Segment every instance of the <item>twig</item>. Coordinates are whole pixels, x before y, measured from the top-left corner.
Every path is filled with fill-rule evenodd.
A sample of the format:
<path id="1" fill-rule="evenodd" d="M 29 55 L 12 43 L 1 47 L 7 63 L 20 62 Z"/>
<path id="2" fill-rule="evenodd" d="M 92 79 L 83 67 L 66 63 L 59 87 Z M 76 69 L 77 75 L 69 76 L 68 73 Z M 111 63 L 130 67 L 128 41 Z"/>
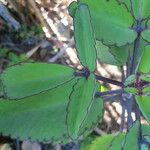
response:
<path id="1" fill-rule="evenodd" d="M 16 2 L 11 0 L 6 0 L 16 12 L 18 12 L 17 5 L 16 7 Z M 20 12 L 19 11 L 19 13 L 20 13 Z"/>
<path id="2" fill-rule="evenodd" d="M 117 94 L 115 95 L 121 94 L 125 91 L 122 89 L 117 89 L 119 90 L 114 90 L 103 92 L 97 92 L 95 93 L 95 97 L 101 97 L 107 95 L 112 95 Z"/>
<path id="3" fill-rule="evenodd" d="M 9 5 L 11 5 L 12 8 L 16 11 L 20 18 L 23 22 L 24 24 L 25 22 L 25 18 L 24 14 L 20 11 L 20 4 L 16 2 L 16 0 L 11 1 L 13 0 L 6 0 Z"/>
<path id="4" fill-rule="evenodd" d="M 118 81 L 107 78 L 102 76 L 96 75 L 95 74 L 96 79 L 101 81 L 115 85 L 122 87 L 124 86 L 123 83 Z"/>
<path id="5" fill-rule="evenodd" d="M 39 49 L 44 42 L 43 40 L 42 42 L 41 42 L 36 46 L 30 50 L 26 53 L 26 57 L 29 58 Z"/>
<path id="6" fill-rule="evenodd" d="M 28 0 L 28 4 L 29 3 L 31 7 L 30 10 L 31 8 L 33 12 L 34 9 L 35 13 L 36 17 L 37 17 L 43 26 L 47 28 L 48 31 L 51 31 L 51 29 L 47 24 L 47 23 L 43 17 L 40 11 L 37 6 L 35 1 L 33 0 Z"/>
<path id="7" fill-rule="evenodd" d="M 121 132 L 125 131 L 124 130 L 125 120 L 125 109 L 126 111 L 125 106 L 125 102 L 123 98 L 123 94 L 122 93 L 120 101 L 122 110 L 121 117 L 120 131 Z M 124 82 L 127 75 L 127 72 L 129 71 L 125 70 L 127 71 L 125 74 L 124 66 L 121 66 L 122 78 L 122 82 Z M 129 53 L 130 53 L 130 52 L 129 51 Z M 129 63 L 130 65 L 130 62 Z"/>
<path id="8" fill-rule="evenodd" d="M 120 128 L 120 132 L 123 132 L 124 128 L 125 120 L 125 108 L 123 102 L 123 100 L 121 100 L 122 109 L 121 120 Z"/>
<path id="9" fill-rule="evenodd" d="M 131 117 L 133 102 L 133 95 L 132 94 L 128 94 L 126 93 L 122 95 L 122 101 L 123 101 L 122 105 L 123 103 L 122 108 L 123 106 L 126 110 L 128 115 L 127 116 L 128 124 L 128 128 L 131 127 L 131 126 L 133 122 L 132 115 Z"/>
<path id="10" fill-rule="evenodd" d="M 60 34 L 57 29 L 56 25 L 54 25 L 53 21 L 48 15 L 48 13 L 43 10 L 43 16 L 49 26 L 53 32 L 57 37 L 59 41 L 61 41 L 60 38 Z"/>
<path id="11" fill-rule="evenodd" d="M 104 102 L 116 101 L 121 99 L 121 94 L 117 94 L 119 95 L 105 95 L 100 97 L 102 98 Z"/>
<path id="12" fill-rule="evenodd" d="M 58 143 L 55 147 L 55 150 L 62 150 L 61 147 L 60 143 L 59 145 Z"/>
<path id="13" fill-rule="evenodd" d="M 131 64 L 131 51 L 132 50 L 128 49 L 128 58 L 126 64 L 127 68 L 126 73 L 126 79 L 129 75 L 130 77 L 130 73 L 131 71 L 130 72 L 131 66 L 130 68 Z"/>
<path id="14" fill-rule="evenodd" d="M 61 50 L 53 57 L 48 60 L 48 62 L 54 62 L 60 58 L 61 57 L 63 57 L 61 56 L 65 54 L 63 53 L 65 53 L 67 48 L 72 47 L 74 45 L 74 41 L 72 38 L 69 43 L 63 47 L 59 49 Z"/>
<path id="15" fill-rule="evenodd" d="M 66 46 L 60 50 L 57 54 L 48 60 L 48 62 L 55 62 L 65 54 L 67 46 Z"/>
<path id="16" fill-rule="evenodd" d="M 7 23 L 10 28 L 17 30 L 21 28 L 21 27 L 20 23 L 13 18 L 10 14 L 6 7 L 1 3 L 0 4 L 0 15 Z"/>
<path id="17" fill-rule="evenodd" d="M 122 82 L 124 82 L 126 77 L 125 73 L 124 66 L 121 66 L 121 71 L 122 75 L 121 79 L 122 77 Z"/>
<path id="18" fill-rule="evenodd" d="M 145 139 L 141 139 L 141 143 L 146 145 L 149 146 L 150 146 L 150 142 Z"/>
<path id="19" fill-rule="evenodd" d="M 96 134 L 101 135 L 106 135 L 108 133 L 106 133 L 100 129 L 96 127 L 94 130 L 96 133 Z"/>
<path id="20" fill-rule="evenodd" d="M 16 141 L 16 150 L 20 150 L 20 142 L 17 138 Z"/>
<path id="21" fill-rule="evenodd" d="M 124 86 L 123 83 L 118 81 L 107 78 L 102 76 L 96 75 L 95 74 L 95 78 L 98 80 L 108 83 L 118 86 L 123 87 Z M 76 77 L 77 76 L 80 76 L 85 77 L 85 72 L 84 71 L 86 70 L 84 70 L 80 72 L 75 72 Z"/>

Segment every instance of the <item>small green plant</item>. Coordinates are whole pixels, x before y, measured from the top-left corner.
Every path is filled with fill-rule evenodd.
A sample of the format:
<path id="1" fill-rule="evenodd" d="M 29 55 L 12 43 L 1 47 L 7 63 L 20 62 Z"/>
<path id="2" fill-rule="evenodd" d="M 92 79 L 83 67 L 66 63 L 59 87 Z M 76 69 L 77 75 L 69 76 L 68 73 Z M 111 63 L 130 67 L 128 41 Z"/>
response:
<path id="1" fill-rule="evenodd" d="M 0 58 L 6 58 L 7 60 L 7 66 L 11 66 L 22 62 L 34 62 L 32 60 L 27 58 L 28 57 L 24 54 L 22 54 L 18 55 L 7 48 L 5 47 L 0 47 Z"/>
<path id="2" fill-rule="evenodd" d="M 30 27 L 30 28 L 25 25 L 24 24 L 17 35 L 19 38 L 26 38 L 24 39 L 30 38 L 35 36 L 39 38 L 43 38 L 44 36 L 41 25 L 35 25 Z"/>
<path id="3" fill-rule="evenodd" d="M 102 97 L 106 96 L 121 95 L 120 103 L 122 107 L 121 127 L 119 135 L 109 135 L 103 136 L 95 140 L 89 148 L 91 150 L 104 150 L 108 149 L 115 150 L 148 150 L 150 145 L 150 126 L 141 124 L 141 116 L 144 116 L 148 123 L 150 122 L 150 72 L 150 63 L 149 59 L 150 55 L 150 14 L 149 10 L 150 6 L 150 0 L 79 0 L 70 5 L 69 10 L 70 14 L 73 18 L 74 26 L 74 34 L 77 52 L 80 61 L 83 67 L 82 71 L 73 68 L 57 64 L 37 63 L 23 63 L 7 68 L 1 75 L 1 80 L 3 88 L 1 92 L 2 97 L 0 103 L 0 132 L 4 135 L 9 135 L 14 138 L 19 138 L 20 140 L 29 139 L 33 141 L 60 143 L 67 143 L 72 141 L 77 142 L 84 139 L 88 135 L 101 119 L 103 115 L 103 106 L 104 100 Z M 97 59 L 104 63 L 115 65 L 122 69 L 122 80 L 121 82 L 106 78 L 95 74 Z M 100 85 L 97 81 L 98 80 L 119 86 L 121 89 L 103 92 L 99 92 Z M 124 133 L 125 110 L 127 113 L 127 131 L 129 132 Z M 133 110 L 135 113 L 135 122 L 131 115 Z M 126 70 L 122 67 L 126 65 Z"/>
<path id="4" fill-rule="evenodd" d="M 17 54 L 10 52 L 8 55 L 8 57 L 9 61 L 8 66 L 11 66 L 19 63 L 26 62 L 33 62 L 31 59 L 27 58 L 28 57 L 24 54 L 17 55 Z"/>

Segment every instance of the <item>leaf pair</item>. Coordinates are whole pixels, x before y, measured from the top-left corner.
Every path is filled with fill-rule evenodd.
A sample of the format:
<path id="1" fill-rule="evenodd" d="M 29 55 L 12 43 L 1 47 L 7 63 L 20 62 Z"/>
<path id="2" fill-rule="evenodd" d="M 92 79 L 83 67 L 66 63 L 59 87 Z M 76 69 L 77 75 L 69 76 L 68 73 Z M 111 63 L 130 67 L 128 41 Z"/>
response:
<path id="1" fill-rule="evenodd" d="M 101 137 L 96 139 L 91 145 L 89 149 L 90 150 L 101 150 L 99 149 L 108 150 L 128 150 L 130 149 L 135 150 L 139 149 L 144 150 L 149 150 L 149 145 L 145 143 L 148 142 L 150 141 L 150 135 L 149 130 L 150 132 L 150 127 L 145 125 L 142 125 L 140 126 L 138 121 L 136 121 L 126 134 L 124 133 L 120 133 L 116 136 L 114 135 L 105 135 Z M 145 141 L 145 142 L 142 141 L 146 140 Z"/>
<path id="2" fill-rule="evenodd" d="M 136 98 L 138 104 L 140 108 L 140 109 L 145 117 L 146 117 L 147 120 L 150 124 L 150 113 L 149 109 L 150 105 L 150 94 L 149 96 L 150 90 L 150 75 L 149 77 L 150 69 L 150 64 L 149 66 L 150 62 L 149 60 L 150 52 L 150 46 L 146 46 L 145 51 L 144 51 L 142 56 L 141 59 L 141 60 L 138 67 L 138 72 L 142 73 L 141 74 L 141 80 L 147 83 L 146 84 L 145 86 L 144 84 L 142 91 L 142 95 L 137 95 Z"/>
<path id="3" fill-rule="evenodd" d="M 88 79 L 79 79 L 77 83 L 73 88 L 73 91 L 70 96 L 70 100 L 67 109 L 67 122 L 68 132 L 71 138 L 73 139 L 77 139 L 77 135 L 80 136 L 83 134 L 87 134 L 86 133 L 87 130 L 91 130 L 92 126 L 93 126 L 96 124 L 100 117 L 102 117 L 103 103 L 101 99 L 99 98 L 94 98 L 96 89 L 95 90 L 96 84 L 94 75 L 90 75 Z"/>
<path id="4" fill-rule="evenodd" d="M 141 19 L 145 19 L 150 17 L 149 6 L 150 8 L 150 1 L 148 0 L 117 0 L 120 2 L 125 4 L 130 12 L 132 13 L 135 18 L 135 19 L 139 20 Z"/>
<path id="5" fill-rule="evenodd" d="M 102 137 L 96 139 L 92 144 L 89 150 L 101 150 L 99 149 L 106 150 L 130 150 L 128 149 L 137 150 L 139 147 L 139 143 L 140 143 L 138 138 L 139 136 L 140 130 L 139 132 L 140 127 L 139 129 L 139 123 L 138 121 L 134 123 L 132 127 L 131 127 L 127 133 L 128 134 L 123 133 L 119 133 L 117 136 L 111 135 L 102 136 Z M 146 149 L 148 150 L 148 148 Z"/>
<path id="6" fill-rule="evenodd" d="M 142 37 L 149 42 L 150 42 L 150 21 L 149 19 L 147 23 L 147 27 L 142 33 Z"/>
<path id="7" fill-rule="evenodd" d="M 93 123 L 97 123 L 102 114 L 102 106 L 103 108 L 102 100 L 94 98 L 95 88 L 95 78 L 92 74 L 88 79 L 82 78 L 74 77 L 70 75 L 70 80 L 68 74 L 68 80 L 64 82 L 64 80 L 61 81 L 60 75 L 62 76 L 69 71 L 73 71 L 71 68 L 57 65 L 57 70 L 52 70 L 54 64 L 46 64 L 38 63 L 36 64 L 22 64 L 22 67 L 18 66 L 12 67 L 7 70 L 2 75 L 2 79 L 4 86 L 7 81 L 7 87 L 5 87 L 5 91 L 13 100 L 14 96 L 12 97 L 9 95 L 15 93 L 15 100 L 8 101 L 8 100 L 1 99 L 0 104 L 0 131 L 4 135 L 10 135 L 15 138 L 25 139 L 30 138 L 33 140 L 48 142 L 63 142 L 68 141 L 72 139 L 75 140 L 79 138 L 84 133 L 85 129 L 89 132 L 93 127 Z M 25 68 L 32 69 L 32 67 L 40 67 L 38 68 L 40 75 L 38 76 L 47 81 L 41 81 L 42 84 L 40 84 L 40 80 L 34 80 L 33 79 L 31 83 L 31 78 L 26 78 L 26 86 L 22 84 L 23 79 L 28 76 L 31 72 L 26 72 Z M 42 76 L 42 70 L 44 75 L 44 67 L 47 66 L 47 76 Z M 12 79 L 14 84 L 11 83 L 11 78 L 7 78 L 7 73 L 16 79 Z M 59 76 L 54 76 L 49 77 L 51 73 L 57 73 L 59 72 Z M 17 76 L 15 77 L 14 71 L 17 72 L 20 77 Z M 30 91 L 28 94 L 23 91 L 26 89 Z M 37 75 L 35 71 L 32 75 Z M 39 87 L 37 86 L 37 82 L 41 86 Z M 19 89 L 18 96 L 17 94 L 18 88 Z M 49 84 L 49 89 L 46 88 Z M 64 70 L 63 74 L 61 68 Z M 54 83 L 54 77 L 56 78 Z M 24 96 L 21 99 L 20 96 Z M 37 92 L 35 95 L 35 91 Z"/>
<path id="8" fill-rule="evenodd" d="M 150 14 L 149 10 L 150 4 L 149 0 L 117 0 L 119 1 L 113 0 L 109 1 L 105 0 L 96 0 L 92 1 L 88 0 L 79 0 L 76 2 L 74 2 L 70 5 L 69 10 L 70 14 L 74 19 L 75 15 L 76 9 L 79 5 L 84 4 L 88 5 L 91 15 L 92 20 L 90 21 L 92 22 L 96 38 L 98 40 L 97 45 L 96 45 L 98 49 L 97 48 L 98 57 L 100 61 L 106 63 L 119 66 L 123 65 L 127 62 L 128 54 L 129 50 L 132 53 L 130 49 L 134 47 L 133 43 L 137 37 L 137 34 L 138 30 L 141 30 L 141 40 L 145 39 L 148 43 L 149 42 L 150 36 L 150 27 L 148 17 L 149 19 Z M 126 5 L 118 5 L 118 2 L 119 2 Z M 102 45 L 99 41 L 101 41 L 106 45 Z M 141 22 L 140 27 L 138 23 L 136 22 Z M 128 45 L 126 45 L 130 43 L 131 47 Z M 140 47 L 140 51 L 142 51 L 141 49 Z"/>
<path id="9" fill-rule="evenodd" d="M 94 74 L 90 74 L 95 70 L 96 64 L 96 55 L 94 35 L 90 19 L 90 15 L 88 7 L 82 4 L 76 9 L 74 21 L 75 33 L 75 37 L 77 50 L 80 60 L 86 71 L 82 74 L 86 77 L 80 77 L 76 76 L 75 70 L 71 68 L 62 65 L 41 63 L 23 63 L 6 69 L 1 75 L 1 79 L 3 86 L 3 94 L 5 99 L 0 99 L 0 132 L 4 135 L 9 135 L 14 138 L 20 138 L 21 140 L 31 138 L 31 140 L 36 140 L 44 142 L 55 142 L 53 143 L 68 142 L 71 140 L 77 140 L 81 137 L 89 133 L 99 120 L 102 115 L 103 103 L 100 98 L 95 98 L 95 91 L 97 90 L 97 86 Z"/>
<path id="10" fill-rule="evenodd" d="M 135 20 L 140 21 L 141 21 L 142 19 L 143 23 L 147 25 L 146 26 L 146 29 L 143 30 L 141 34 L 143 38 L 143 39 L 149 42 L 150 42 L 150 20 L 149 22 L 150 17 L 150 13 L 149 9 L 150 7 L 150 1 L 148 0 L 117 0 L 120 2 L 126 5 L 126 6 L 132 15 L 134 16 Z M 145 28 L 145 26 L 145 25 L 143 25 L 140 26 Z M 145 19 L 146 21 L 146 23 L 145 23 L 144 22 Z"/>
<path id="11" fill-rule="evenodd" d="M 128 57 L 131 47 L 130 45 L 127 45 L 119 47 L 111 46 L 109 47 L 105 45 L 101 42 L 100 41 L 96 41 L 97 55 L 98 58 L 100 62 L 104 63 L 118 66 L 122 66 L 126 64 Z"/>
<path id="12" fill-rule="evenodd" d="M 96 41 L 97 56 L 100 62 L 113 65 L 120 66 L 126 65 L 126 64 L 130 62 L 128 61 L 129 57 L 133 54 L 134 47 L 134 43 L 125 45 L 120 47 L 112 46 L 108 46 L 104 45 L 101 41 Z M 144 49 L 145 51 L 145 48 L 148 44 L 148 42 L 144 40 L 143 40 L 142 36 L 139 41 L 139 46 L 137 58 L 137 62 L 135 63 L 138 63 L 140 58 L 141 58 L 141 54 L 142 56 Z"/>
<path id="13" fill-rule="evenodd" d="M 129 77 L 128 78 L 125 83 L 126 88 L 124 89 L 128 92 L 136 95 L 135 97 L 140 108 L 140 109 L 145 117 L 146 117 L 147 121 L 150 122 L 150 113 L 149 109 L 150 105 L 150 74 L 149 76 L 150 71 L 150 67 L 149 63 L 150 63 L 149 59 L 150 53 L 150 46 L 146 46 L 141 58 L 140 62 L 137 68 L 137 73 L 138 71 L 139 75 L 133 75 Z M 137 87 L 134 86 L 136 85 Z"/>
<path id="14" fill-rule="evenodd" d="M 107 45 L 113 45 L 122 46 L 127 44 L 128 43 L 132 43 L 135 39 L 137 37 L 137 33 L 132 29 L 131 28 L 133 24 L 133 18 L 131 15 L 123 5 L 118 5 L 117 1 L 115 0 L 108 1 L 104 0 L 78 0 L 78 3 L 74 2 L 70 5 L 70 9 L 69 9 L 71 16 L 74 16 L 75 10 L 78 5 L 83 4 L 83 3 L 88 5 L 91 15 L 94 31 L 96 35 L 96 39 L 101 41 L 101 40 Z"/>

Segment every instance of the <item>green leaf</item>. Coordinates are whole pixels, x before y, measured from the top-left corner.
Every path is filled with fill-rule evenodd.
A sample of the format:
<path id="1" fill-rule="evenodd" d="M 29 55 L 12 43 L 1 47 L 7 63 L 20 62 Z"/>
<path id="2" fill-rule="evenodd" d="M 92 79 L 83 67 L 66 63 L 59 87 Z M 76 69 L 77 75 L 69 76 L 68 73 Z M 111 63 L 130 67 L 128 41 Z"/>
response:
<path id="1" fill-rule="evenodd" d="M 111 47 L 106 46 L 99 41 L 96 41 L 97 56 L 99 59 L 99 61 L 107 64 L 115 65 L 120 66 L 126 64 L 128 57 L 128 52 L 130 48 L 129 45 L 124 46 L 120 47 L 111 46 Z"/>
<path id="2" fill-rule="evenodd" d="M 8 48 L 4 47 L 1 47 L 0 45 L 0 57 L 6 57 L 10 50 Z"/>
<path id="3" fill-rule="evenodd" d="M 105 0 L 79 0 L 80 3 L 84 3 L 88 5 L 90 10 L 92 21 L 92 22 L 96 36 L 97 39 L 99 40 L 103 40 L 103 41 L 106 45 L 110 45 L 115 44 L 118 46 L 126 45 L 128 43 L 132 43 L 135 39 L 137 37 L 137 33 L 132 29 L 131 28 L 133 23 L 133 19 L 131 15 L 123 5 L 119 5 L 117 1 L 116 3 L 116 0 L 107 1 Z"/>
<path id="4" fill-rule="evenodd" d="M 141 150 L 149 150 L 149 146 L 144 144 L 141 145 Z"/>
<path id="5" fill-rule="evenodd" d="M 129 130 L 126 136 L 125 142 L 123 148 L 124 146 L 124 150 L 128 150 L 131 149 L 131 145 L 132 146 L 132 150 L 138 150 L 138 144 L 139 130 L 139 123 L 140 125 L 139 121 L 136 121 Z"/>
<path id="6" fill-rule="evenodd" d="M 133 94 L 138 94 L 138 89 L 137 89 L 133 87 L 125 87 L 124 90 L 125 92 Z"/>
<path id="7" fill-rule="evenodd" d="M 88 113 L 89 113 L 90 108 L 94 99 L 95 83 L 95 76 L 92 74 L 91 74 L 88 79 L 84 78 L 78 79 L 78 81 L 76 85 L 74 86 L 72 94 L 70 96 L 70 101 L 67 110 L 68 113 L 67 118 L 67 123 L 69 135 L 72 135 L 72 139 L 75 140 L 79 137 L 79 130 Z"/>
<path id="8" fill-rule="evenodd" d="M 33 62 L 31 59 L 27 58 L 28 57 L 24 54 L 18 55 L 11 52 L 11 54 L 10 52 L 8 56 L 9 62 L 8 66 L 10 66 L 24 62 L 27 62 L 25 63 L 29 62 Z"/>
<path id="9" fill-rule="evenodd" d="M 141 74 L 140 79 L 147 82 L 150 82 L 150 74 Z"/>
<path id="10" fill-rule="evenodd" d="M 124 133 L 119 133 L 118 135 L 114 135 L 110 134 L 112 135 L 107 135 L 97 138 L 92 144 L 90 148 L 90 150 L 121 150 L 122 146 L 124 141 L 125 135 Z"/>
<path id="11" fill-rule="evenodd" d="M 133 125 L 129 130 L 126 135 L 123 133 L 118 134 L 113 140 L 111 144 L 110 143 L 110 147 L 109 150 L 122 150 L 120 149 L 128 150 L 132 147 L 130 146 L 133 145 L 132 148 L 132 150 L 137 150 L 138 148 L 138 143 L 139 127 L 139 123 L 137 120 L 137 122 L 133 124 Z"/>
<path id="12" fill-rule="evenodd" d="M 93 143 L 91 145 L 89 150 L 108 150 L 108 148 L 110 145 L 110 144 L 112 141 L 114 137 L 114 135 L 105 135 L 101 137 L 100 137 L 93 141 Z"/>
<path id="13" fill-rule="evenodd" d="M 149 110 L 150 106 L 150 96 L 136 96 L 136 100 L 138 104 L 141 111 L 149 123 L 150 123 L 150 108 Z"/>
<path id="14" fill-rule="evenodd" d="M 138 94 L 139 92 L 137 88 L 133 87 L 134 83 L 135 85 L 136 79 L 136 75 L 132 74 L 134 75 L 131 75 L 125 80 L 124 85 L 125 86 L 124 89 L 125 92 L 133 94 Z"/>
<path id="15" fill-rule="evenodd" d="M 141 150 L 149 150 L 150 149 L 149 144 L 144 144 L 143 145 L 143 149 Z M 148 135 L 144 135 L 143 139 L 144 138 L 148 143 L 150 143 L 150 136 Z"/>
<path id="16" fill-rule="evenodd" d="M 120 47 L 110 47 L 109 52 L 110 50 L 110 52 L 114 57 L 117 61 L 119 65 L 120 66 L 125 65 L 127 61 L 128 57 L 128 53 L 130 49 L 130 46 L 128 45 Z"/>
<path id="17" fill-rule="evenodd" d="M 125 81 L 124 85 L 127 86 L 134 83 L 136 80 L 136 75 L 130 75 Z"/>
<path id="18" fill-rule="evenodd" d="M 58 143 L 62 142 L 67 139 L 68 135 L 67 131 L 66 120 L 67 111 L 66 110 L 69 100 L 69 96 L 72 91 L 72 88 L 77 81 L 77 79 L 73 79 L 67 83 L 59 86 L 55 88 L 36 95 L 17 101 L 10 101 L 1 99 L 0 102 L 0 133 L 1 133 L 6 136 L 10 136 L 9 135 L 13 138 L 19 138 L 20 140 L 24 140 L 29 138 L 33 141 L 46 142 L 53 142 Z"/>
<path id="19" fill-rule="evenodd" d="M 137 65 L 139 63 L 139 59 L 140 60 L 143 53 L 145 49 L 145 48 L 149 43 L 146 41 L 141 37 L 140 36 L 139 47 L 137 57 Z M 134 47 L 131 48 L 134 49 Z"/>
<path id="20" fill-rule="evenodd" d="M 127 8 L 130 12 L 131 10 L 131 1 L 129 0 L 118 0 L 118 2 L 124 4 Z"/>
<path id="21" fill-rule="evenodd" d="M 150 93 L 150 86 L 146 87 L 143 87 L 145 88 L 141 91 L 144 93 Z"/>
<path id="22" fill-rule="evenodd" d="M 146 136 L 150 136 L 150 126 L 148 125 L 143 125 L 141 126 L 142 128 L 142 135 Z"/>
<path id="23" fill-rule="evenodd" d="M 119 2 L 125 4 L 128 9 L 131 13 L 137 20 L 144 19 L 148 18 L 150 15 L 149 9 L 150 7 L 150 1 L 148 0 L 118 0 Z"/>
<path id="24" fill-rule="evenodd" d="M 95 139 L 96 135 L 91 134 L 85 138 L 84 137 L 84 141 L 83 139 L 80 145 L 80 150 L 89 150 L 89 148 L 93 140 Z"/>
<path id="25" fill-rule="evenodd" d="M 107 64 L 115 65 L 119 66 L 126 65 L 126 64 L 128 61 L 128 57 L 131 56 L 132 56 L 133 51 L 134 47 L 134 43 L 125 45 L 120 47 L 112 46 L 106 46 L 100 41 L 96 41 L 97 55 L 99 59 L 99 61 L 100 61 Z M 140 57 L 141 59 L 141 55 L 142 55 L 146 45 L 148 45 L 148 42 L 144 41 L 141 37 L 139 43 L 139 51 L 137 55 L 137 62 L 138 64 Z"/>
<path id="26" fill-rule="evenodd" d="M 97 56 L 100 62 L 108 64 L 115 65 L 119 63 L 117 61 L 111 53 L 110 54 L 109 48 L 110 47 L 108 47 L 103 44 L 101 43 L 103 42 L 97 41 L 96 42 Z"/>
<path id="27" fill-rule="evenodd" d="M 140 19 L 145 19 L 149 17 L 150 15 L 150 10 L 149 12 L 150 5 L 150 1 L 148 0 L 131 0 L 133 14 L 134 16 L 137 20 Z"/>
<path id="28" fill-rule="evenodd" d="M 150 42 L 150 29 L 147 29 L 142 32 L 142 36 L 146 41 Z"/>
<path id="29" fill-rule="evenodd" d="M 132 150 L 137 150 L 138 148 L 138 143 L 139 127 L 139 122 L 137 121 L 138 122 L 134 123 L 132 127 L 131 127 L 126 135 L 123 133 L 119 133 L 117 136 L 111 135 L 102 136 L 102 137 L 96 139 L 92 144 L 90 148 L 90 150 L 120 150 L 122 149 L 127 150 L 131 149 L 131 144 L 132 146 Z"/>
<path id="30" fill-rule="evenodd" d="M 89 133 L 89 131 L 91 131 L 97 124 L 103 116 L 103 111 L 104 107 L 103 104 L 103 100 L 100 98 L 94 98 L 90 107 L 89 108 L 88 112 L 84 120 L 80 126 L 79 133 L 79 135 L 85 134 L 84 135 Z M 97 82 L 97 88 L 96 88 L 98 92 L 99 87 Z M 95 90 L 94 94 L 96 92 Z"/>
<path id="31" fill-rule="evenodd" d="M 147 24 L 147 27 L 144 31 L 143 30 L 141 34 L 144 39 L 149 42 L 150 42 L 150 19 Z"/>
<path id="32" fill-rule="evenodd" d="M 18 65 L 8 68 L 2 73 L 1 78 L 2 82 L 4 86 L 4 90 L 6 98 L 11 99 L 17 99 L 22 98 L 39 93 L 55 87 L 66 82 L 70 80 L 74 77 L 73 72 L 74 74 L 74 70 L 71 68 L 61 65 L 54 64 L 40 63 L 23 63 L 19 65 Z"/>
<path id="33" fill-rule="evenodd" d="M 118 135 L 114 137 L 113 141 L 110 143 L 109 150 L 121 150 L 122 149 L 125 136 L 125 134 L 123 133 L 122 133 L 118 134 Z"/>
<path id="34" fill-rule="evenodd" d="M 78 6 L 77 2 L 73 1 L 69 6 L 68 8 L 69 14 L 71 17 L 74 17 L 76 10 L 76 9 Z"/>
<path id="35" fill-rule="evenodd" d="M 81 4 L 81 6 L 80 4 L 76 10 L 74 18 L 74 32 L 75 40 L 77 51 L 78 56 L 82 65 L 87 68 L 91 71 L 94 71 L 96 66 L 96 53 L 95 44 L 93 28 L 92 27 L 90 13 L 87 5 Z"/>
<path id="36" fill-rule="evenodd" d="M 150 64 L 149 66 L 150 60 L 149 58 L 150 54 L 150 46 L 146 46 L 142 56 L 140 62 L 138 69 L 139 72 L 144 73 L 150 73 Z"/>

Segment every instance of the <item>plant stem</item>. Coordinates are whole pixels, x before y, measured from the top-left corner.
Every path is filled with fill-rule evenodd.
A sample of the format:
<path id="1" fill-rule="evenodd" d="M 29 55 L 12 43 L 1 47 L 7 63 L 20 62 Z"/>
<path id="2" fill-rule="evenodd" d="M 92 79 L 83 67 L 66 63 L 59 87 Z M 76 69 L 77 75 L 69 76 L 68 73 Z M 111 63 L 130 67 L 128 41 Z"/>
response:
<path id="1" fill-rule="evenodd" d="M 125 113 L 126 107 L 125 106 L 125 102 L 123 98 L 123 94 L 122 93 L 120 102 L 122 107 L 121 120 L 120 128 L 120 132 L 123 132 L 125 123 Z"/>
<path id="2" fill-rule="evenodd" d="M 128 59 L 126 65 L 127 66 L 126 73 L 126 79 L 129 75 L 130 76 L 131 69 L 130 71 L 131 67 L 131 51 L 132 50 L 128 49 Z"/>
<path id="3" fill-rule="evenodd" d="M 114 90 L 103 92 L 97 92 L 95 93 L 95 97 L 101 97 L 107 95 L 112 95 L 116 94 L 114 95 L 122 94 L 124 92 L 123 89 L 117 89 L 119 90 Z"/>
<path id="4" fill-rule="evenodd" d="M 137 58 L 139 50 L 140 36 L 140 34 L 138 34 L 138 36 L 136 40 L 135 39 L 134 48 L 132 59 L 131 66 L 130 74 L 134 74 L 136 69 L 137 62 Z"/>
<path id="5" fill-rule="evenodd" d="M 132 58 L 131 63 L 130 74 L 135 74 L 136 73 L 135 70 L 136 72 L 136 68 L 138 61 L 138 56 L 139 52 L 140 40 L 142 30 L 141 25 L 142 21 L 141 23 L 141 20 L 138 20 L 137 23 L 137 29 L 136 27 L 137 34 L 138 34 L 136 39 L 134 43 L 134 49 Z"/>
<path id="6" fill-rule="evenodd" d="M 127 121 L 128 119 L 127 123 L 129 129 L 132 125 L 133 123 L 132 113 L 133 101 L 133 96 L 131 96 L 131 98 L 126 97 L 126 108 L 127 112 L 128 116 L 127 114 Z"/>
<path id="7" fill-rule="evenodd" d="M 123 132 L 124 128 L 125 120 L 125 108 L 123 106 L 122 108 L 121 121 L 120 128 L 120 132 Z M 123 105 L 122 103 L 121 105 Z M 121 102 L 122 102 L 122 101 L 121 100 Z"/>
<path id="8" fill-rule="evenodd" d="M 103 82 L 109 83 L 117 86 L 122 87 L 124 86 L 123 83 L 118 81 L 114 80 L 101 76 L 95 74 L 95 78 L 98 80 L 99 80 Z M 83 71 L 79 72 L 75 72 L 74 74 L 75 76 L 88 77 L 89 76 L 89 72 L 85 70 L 82 72 Z"/>
<path id="9" fill-rule="evenodd" d="M 16 141 L 16 150 L 20 150 L 20 142 L 17 138 Z"/>
<path id="10" fill-rule="evenodd" d="M 124 86 L 123 83 L 118 81 L 107 78 L 102 76 L 96 75 L 95 74 L 96 79 L 104 82 L 112 84 L 118 86 L 123 87 Z"/>
<path id="11" fill-rule="evenodd" d="M 122 76 L 121 75 L 122 82 L 124 82 L 126 78 L 124 67 L 125 66 L 121 66 L 121 70 Z"/>
<path id="12" fill-rule="evenodd" d="M 121 94 L 117 94 L 119 95 L 105 95 L 100 97 L 102 98 L 104 102 L 117 101 L 121 99 Z"/>
<path id="13" fill-rule="evenodd" d="M 132 56 L 131 61 L 132 62 L 127 63 L 127 77 L 131 75 L 136 73 L 136 70 L 138 62 L 139 49 L 140 45 L 141 35 L 142 29 L 143 31 L 141 24 L 142 24 L 142 20 L 137 20 L 137 24 L 135 30 L 137 33 L 137 37 L 135 41 L 134 42 L 134 47 Z M 135 100 L 135 98 L 133 94 L 130 98 L 128 97 L 125 98 L 126 102 L 126 108 L 128 116 L 127 118 L 129 119 L 127 119 L 128 129 L 133 123 L 132 117 L 131 115 L 133 106 L 135 106 L 136 110 L 135 111 L 137 120 L 141 121 L 140 120 L 140 114 L 138 106 Z M 129 58 L 130 60 L 130 56 L 129 54 Z M 140 149 L 140 144 L 139 147 Z M 122 107 L 124 107 L 123 105 Z"/>
<path id="14" fill-rule="evenodd" d="M 143 139 L 142 138 L 141 143 L 146 145 L 149 146 L 150 146 L 150 142 L 145 139 Z"/>

